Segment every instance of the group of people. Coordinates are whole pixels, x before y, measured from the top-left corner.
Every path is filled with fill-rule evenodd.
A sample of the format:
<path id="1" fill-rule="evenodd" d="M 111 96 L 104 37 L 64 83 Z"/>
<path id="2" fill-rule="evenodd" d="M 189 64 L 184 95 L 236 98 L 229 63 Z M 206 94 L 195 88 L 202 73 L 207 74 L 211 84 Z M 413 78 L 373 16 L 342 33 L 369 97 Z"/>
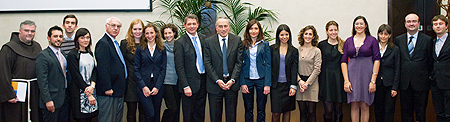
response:
<path id="1" fill-rule="evenodd" d="M 343 121 L 342 103 L 346 101 L 351 107 L 351 121 L 369 121 L 369 106 L 375 103 L 375 115 L 378 122 L 393 121 L 396 97 L 400 93 L 402 121 L 408 122 L 417 121 L 424 122 L 429 88 L 431 90 L 438 121 L 450 121 L 450 85 L 444 81 L 449 80 L 450 52 L 447 29 L 448 21 L 446 17 L 438 15 L 433 18 L 433 29 L 438 37 L 434 39 L 418 31 L 420 23 L 419 17 L 412 12 L 405 17 L 406 33 L 391 40 L 392 30 L 389 25 L 384 24 L 379 27 L 376 38 L 371 36 L 366 18 L 360 15 L 353 20 L 352 36 L 344 40 L 339 37 L 339 24 L 331 20 L 325 26 L 327 39 L 320 41 L 315 27 L 311 25 L 304 27 L 298 34 L 299 48 L 292 45 L 293 35 L 286 24 L 279 25 L 276 31 L 275 44 L 269 46 L 269 42 L 265 40 L 261 24 L 256 20 L 248 21 L 243 38 L 230 33 L 230 19 L 221 16 L 216 20 L 215 27 L 217 34 L 207 37 L 197 32 L 199 25 L 197 16 L 188 14 L 183 23 L 186 33 L 180 35 L 177 27 L 173 24 L 165 24 L 159 28 L 153 23 L 144 24 L 141 19 L 132 20 L 124 39 L 118 42 L 116 38 L 123 24 L 115 17 L 107 18 L 105 26 L 106 32 L 95 46 L 95 53 L 91 50 L 92 40 L 90 31 L 86 28 L 77 29 L 78 19 L 73 15 L 64 16 L 62 28 L 55 25 L 49 29 L 47 35 L 49 46 L 43 50 L 34 39 L 37 25 L 28 19 L 20 24 L 19 33 L 13 31 L 10 41 L 2 46 L 0 53 L 0 68 L 2 72 L 0 76 L 0 121 L 10 122 L 21 121 L 68 122 L 71 117 L 80 122 L 90 122 L 97 115 L 100 122 L 122 122 L 124 102 L 127 106 L 126 118 L 128 122 L 135 122 L 139 111 L 139 121 L 154 122 L 179 122 L 181 107 L 184 122 L 205 122 L 205 109 L 207 94 L 209 103 L 210 121 L 215 122 L 222 121 L 224 102 L 226 122 L 235 122 L 238 94 L 240 89 L 243 95 L 246 122 L 254 122 L 254 97 L 256 92 L 256 121 L 261 122 L 265 121 L 265 110 L 268 94 L 271 94 L 271 103 L 272 121 L 289 122 L 296 100 L 299 107 L 301 122 L 316 122 L 316 103 L 323 101 L 325 111 L 323 118 L 325 122 Z M 34 79 L 38 80 L 28 80 L 30 94 L 26 102 L 20 102 L 11 84 L 17 79 Z M 160 111 L 163 98 L 167 107 L 160 119 Z"/>

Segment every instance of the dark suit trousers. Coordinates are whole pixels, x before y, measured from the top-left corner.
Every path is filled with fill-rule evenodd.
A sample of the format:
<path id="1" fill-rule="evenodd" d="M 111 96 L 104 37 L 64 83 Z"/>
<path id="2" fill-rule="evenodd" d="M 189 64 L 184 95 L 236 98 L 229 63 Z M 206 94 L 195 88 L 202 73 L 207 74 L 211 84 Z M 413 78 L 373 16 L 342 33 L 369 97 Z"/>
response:
<path id="1" fill-rule="evenodd" d="M 225 91 L 222 90 L 220 93 L 216 94 L 208 93 L 208 96 L 210 108 L 210 118 L 211 122 L 222 122 L 222 118 L 223 104 L 225 98 L 225 100 L 226 122 L 236 122 L 236 113 L 237 101 L 238 91 L 227 90 Z"/>
<path id="2" fill-rule="evenodd" d="M 418 91 L 414 90 L 410 85 L 406 90 L 400 90 L 400 94 L 401 112 L 402 122 L 415 122 L 414 119 L 414 111 L 416 114 L 416 121 L 421 122 L 425 122 L 426 120 L 426 107 L 427 107 L 429 91 Z"/>
<path id="3" fill-rule="evenodd" d="M 204 122 L 205 116 L 206 95 L 206 74 L 202 74 L 201 77 L 200 89 L 199 90 L 197 93 L 193 93 L 191 97 L 187 97 L 183 92 L 181 96 L 182 100 L 183 122 Z"/>
<path id="4" fill-rule="evenodd" d="M 65 97 L 64 103 L 62 107 L 57 109 L 53 113 L 47 110 L 46 108 L 44 109 L 41 108 L 40 110 L 43 118 L 43 122 L 70 122 L 70 112 L 69 108 L 70 106 L 68 96 L 68 94 L 66 94 L 66 99 Z"/>
<path id="5" fill-rule="evenodd" d="M 398 97 L 392 97 L 391 94 L 392 86 L 384 86 L 382 82 L 377 82 L 376 86 L 376 90 L 374 104 L 375 113 L 376 121 L 379 122 L 393 122 L 394 118 L 395 106 L 396 98 Z"/>
<path id="6" fill-rule="evenodd" d="M 178 90 L 178 86 L 176 85 L 164 85 L 164 99 L 167 109 L 165 109 L 162 118 L 161 122 L 179 122 L 180 112 L 180 94 Z"/>
<path id="7" fill-rule="evenodd" d="M 437 114 L 437 122 L 450 122 L 450 90 L 446 89 L 440 89 L 435 85 L 431 85 L 431 89 L 433 102 L 434 107 Z"/>
<path id="8" fill-rule="evenodd" d="M 267 95 L 265 95 L 263 94 L 264 88 L 264 83 L 263 85 L 264 79 L 253 80 L 247 79 L 243 79 L 246 80 L 248 89 L 250 93 L 246 94 L 243 94 L 244 105 L 245 109 L 245 121 L 248 122 L 252 122 L 254 121 L 253 116 L 254 100 L 255 86 L 256 88 L 256 92 L 257 100 L 256 98 L 257 106 L 257 122 L 264 122 L 265 120 L 265 110 L 267 99 Z"/>
<path id="9" fill-rule="evenodd" d="M 151 95 L 147 97 L 145 97 L 141 89 L 138 88 L 137 91 L 138 92 L 137 95 L 144 110 L 145 116 L 146 117 L 145 122 L 159 122 L 160 120 L 160 112 L 161 104 L 164 92 L 164 87 L 161 87 L 156 95 Z M 150 90 L 152 90 L 154 86 L 148 86 Z M 154 83 L 154 77 L 153 79 L 152 77 L 150 82 Z"/>
<path id="10" fill-rule="evenodd" d="M 136 119 L 136 112 L 138 109 L 139 113 L 139 122 L 144 122 L 145 118 L 145 114 L 143 109 L 142 104 L 141 104 L 137 101 L 135 102 L 126 102 L 127 106 L 127 113 L 126 117 L 127 122 L 137 122 Z"/>

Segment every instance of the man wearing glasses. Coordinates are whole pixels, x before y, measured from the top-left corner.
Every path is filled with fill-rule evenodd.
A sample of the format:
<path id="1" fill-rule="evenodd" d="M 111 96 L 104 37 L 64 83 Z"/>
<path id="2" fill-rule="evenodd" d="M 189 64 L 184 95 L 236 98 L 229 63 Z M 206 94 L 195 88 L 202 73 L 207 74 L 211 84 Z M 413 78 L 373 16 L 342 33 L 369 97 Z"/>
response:
<path id="1" fill-rule="evenodd" d="M 98 118 L 99 122 L 122 122 L 123 112 L 124 95 L 126 87 L 126 80 L 125 80 L 127 76 L 126 67 L 123 56 L 120 50 L 119 45 L 116 38 L 120 31 L 121 25 L 122 27 L 120 20 L 116 17 L 111 17 L 106 20 L 106 32 L 102 38 L 98 41 L 95 47 L 95 57 L 98 63 L 97 66 L 97 83 L 96 87 L 98 98 L 99 109 L 99 113 Z"/>

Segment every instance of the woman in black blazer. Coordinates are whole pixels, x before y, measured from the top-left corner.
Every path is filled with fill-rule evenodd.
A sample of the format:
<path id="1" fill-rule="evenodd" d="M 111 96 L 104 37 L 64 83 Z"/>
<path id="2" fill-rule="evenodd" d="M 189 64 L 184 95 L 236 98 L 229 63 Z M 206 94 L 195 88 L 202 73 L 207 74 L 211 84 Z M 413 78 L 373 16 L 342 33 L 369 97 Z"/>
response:
<path id="1" fill-rule="evenodd" d="M 381 63 L 379 71 L 377 78 L 376 86 L 375 99 L 374 103 L 376 120 L 378 122 L 393 122 L 394 115 L 395 109 L 395 102 L 399 84 L 400 64 L 400 55 L 399 48 L 394 44 L 390 38 L 392 33 L 391 27 L 386 24 L 382 24 L 378 30 L 378 38 L 381 57 Z"/>
<path id="2" fill-rule="evenodd" d="M 240 75 L 240 80 L 241 90 L 243 94 L 244 103 L 245 111 L 245 122 L 254 122 L 253 116 L 254 94 L 256 88 L 257 116 L 257 121 L 260 122 L 265 121 L 265 108 L 267 100 L 267 96 L 270 92 L 271 81 L 271 60 L 270 49 L 268 41 L 264 41 L 263 30 L 260 24 L 257 20 L 252 20 L 247 24 L 244 36 L 243 45 L 245 49 L 243 53 L 243 58 L 242 71 Z"/>
<path id="3" fill-rule="evenodd" d="M 282 122 L 290 122 L 290 111 L 295 110 L 295 96 L 296 90 L 298 83 L 297 84 L 298 59 L 298 50 L 292 44 L 292 37 L 290 29 L 286 24 L 282 24 L 277 28 L 276 35 L 276 44 L 270 46 L 271 54 L 271 62 L 272 64 L 271 69 L 272 73 L 271 94 L 271 104 L 272 118 L 272 122 L 279 122 L 280 120 L 281 113 L 283 113 Z"/>
<path id="4" fill-rule="evenodd" d="M 77 30 L 74 38 L 75 48 L 68 53 L 67 60 L 68 70 L 71 76 L 70 94 L 71 96 L 71 105 L 72 115 L 76 121 L 81 122 L 91 122 L 92 118 L 98 115 L 98 104 L 96 104 L 95 83 L 96 78 L 95 61 L 92 53 L 90 47 L 92 45 L 90 32 L 85 28 L 81 28 Z"/>
<path id="5" fill-rule="evenodd" d="M 167 57 L 163 43 L 162 44 L 161 34 L 156 26 L 152 23 L 148 23 L 144 28 L 144 36 L 146 37 L 141 37 L 140 45 L 136 49 L 134 61 L 134 66 L 135 76 L 137 83 L 137 94 L 141 104 L 142 104 L 146 117 L 145 122 L 159 122 L 160 118 L 160 109 L 163 96 L 163 84 L 165 76 L 166 70 Z"/>

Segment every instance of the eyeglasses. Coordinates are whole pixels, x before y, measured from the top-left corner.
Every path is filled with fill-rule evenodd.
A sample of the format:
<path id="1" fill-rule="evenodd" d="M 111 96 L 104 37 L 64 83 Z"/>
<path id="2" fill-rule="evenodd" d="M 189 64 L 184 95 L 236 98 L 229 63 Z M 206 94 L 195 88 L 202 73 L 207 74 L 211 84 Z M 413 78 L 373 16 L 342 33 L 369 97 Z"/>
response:
<path id="1" fill-rule="evenodd" d="M 117 28 L 115 27 L 120 28 L 122 27 L 122 25 L 110 24 L 106 24 L 109 25 L 110 27 Z"/>
<path id="2" fill-rule="evenodd" d="M 406 23 L 417 23 L 419 21 L 417 20 L 407 20 Z"/>

